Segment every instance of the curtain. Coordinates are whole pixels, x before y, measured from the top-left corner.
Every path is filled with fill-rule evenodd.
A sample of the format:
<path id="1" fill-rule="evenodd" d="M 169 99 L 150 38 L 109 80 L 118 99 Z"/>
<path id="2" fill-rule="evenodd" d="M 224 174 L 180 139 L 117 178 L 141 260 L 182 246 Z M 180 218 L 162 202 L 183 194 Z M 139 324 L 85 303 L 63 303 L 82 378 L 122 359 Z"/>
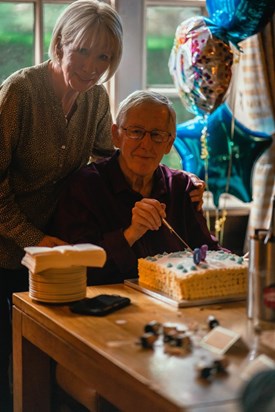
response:
<path id="1" fill-rule="evenodd" d="M 255 164 L 252 176 L 252 182 L 253 200 L 251 204 L 251 209 L 248 227 L 247 235 L 254 233 L 254 229 L 259 228 L 267 229 L 271 218 L 271 204 L 272 196 L 275 195 L 275 43 L 275 13 L 270 23 L 266 26 L 262 32 L 248 38 L 240 44 L 243 52 L 239 53 L 238 62 L 234 66 L 232 84 L 227 101 L 235 117 L 248 128 L 254 131 L 265 132 L 273 136 L 273 143 L 262 155 Z"/>

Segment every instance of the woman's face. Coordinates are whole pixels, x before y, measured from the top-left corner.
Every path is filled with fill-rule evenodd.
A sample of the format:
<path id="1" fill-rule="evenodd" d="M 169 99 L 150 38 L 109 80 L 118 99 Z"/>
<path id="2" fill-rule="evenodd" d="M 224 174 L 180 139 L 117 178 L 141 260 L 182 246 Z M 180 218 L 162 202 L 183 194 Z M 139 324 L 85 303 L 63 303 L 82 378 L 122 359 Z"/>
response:
<path id="1" fill-rule="evenodd" d="M 111 49 L 107 42 L 102 41 L 98 41 L 98 43 L 93 42 L 93 46 L 91 46 L 89 41 L 85 41 L 79 48 L 74 48 L 72 44 L 63 44 L 60 62 L 65 84 L 76 92 L 84 92 L 88 90 L 96 84 L 109 67 L 112 58 Z"/>

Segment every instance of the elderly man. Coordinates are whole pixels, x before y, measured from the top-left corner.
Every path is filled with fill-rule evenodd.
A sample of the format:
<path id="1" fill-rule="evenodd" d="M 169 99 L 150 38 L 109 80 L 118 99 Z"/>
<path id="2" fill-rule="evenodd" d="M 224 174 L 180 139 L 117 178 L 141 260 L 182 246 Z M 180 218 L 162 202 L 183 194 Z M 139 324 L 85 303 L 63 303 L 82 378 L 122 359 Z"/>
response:
<path id="1" fill-rule="evenodd" d="M 183 250 L 185 245 L 162 223 L 164 217 L 192 249 L 206 243 L 210 249 L 218 249 L 217 241 L 210 235 L 202 213 L 191 199 L 190 194 L 196 187 L 187 173 L 171 169 L 159 163 L 164 155 L 170 152 L 176 133 L 176 115 L 171 103 L 167 98 L 157 93 L 144 91 L 136 91 L 126 98 L 120 105 L 116 121 L 112 128 L 113 143 L 118 149 L 112 157 L 84 167 L 73 176 L 61 198 L 51 225 L 51 233 L 72 244 L 88 242 L 102 246 L 107 251 L 107 261 L 103 269 L 90 268 L 88 272 L 88 284 L 118 283 L 127 278 L 137 277 L 137 258 L 159 253 Z"/>

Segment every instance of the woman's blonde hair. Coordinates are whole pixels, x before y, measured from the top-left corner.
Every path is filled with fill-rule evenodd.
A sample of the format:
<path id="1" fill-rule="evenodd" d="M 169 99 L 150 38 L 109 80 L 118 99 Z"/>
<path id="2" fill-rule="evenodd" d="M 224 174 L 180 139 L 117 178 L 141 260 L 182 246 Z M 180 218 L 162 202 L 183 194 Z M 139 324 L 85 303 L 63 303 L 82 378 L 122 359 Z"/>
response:
<path id="1" fill-rule="evenodd" d="M 112 54 L 110 65 L 101 80 L 102 83 L 110 79 L 116 71 L 121 59 L 122 53 L 122 46 L 123 30 L 120 16 L 111 6 L 106 3 L 95 0 L 77 0 L 70 4 L 59 17 L 54 27 L 48 53 L 53 62 L 58 62 L 58 49 L 62 48 L 62 44 L 70 44 L 77 49 L 88 40 L 92 46 L 102 42 L 102 40 L 107 41 L 107 45 L 110 49 Z M 92 39 L 91 37 L 92 30 Z"/>

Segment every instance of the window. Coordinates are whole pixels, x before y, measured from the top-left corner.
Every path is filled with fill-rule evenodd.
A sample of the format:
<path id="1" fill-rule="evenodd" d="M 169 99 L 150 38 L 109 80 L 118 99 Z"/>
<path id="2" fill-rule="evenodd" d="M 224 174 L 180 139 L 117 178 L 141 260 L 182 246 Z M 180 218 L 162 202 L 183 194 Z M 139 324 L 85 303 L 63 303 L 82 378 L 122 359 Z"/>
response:
<path id="1" fill-rule="evenodd" d="M 1 57 L 0 74 L 0 82 L 2 82 L 5 78 L 16 70 L 22 67 L 32 65 L 34 58 L 34 38 L 33 27 L 34 23 L 33 6 L 31 3 L 16 3 L 0 2 L 0 53 Z"/>
<path id="2" fill-rule="evenodd" d="M 43 17 L 44 15 L 43 23 L 44 21 L 43 28 L 43 61 L 47 60 L 48 58 L 48 49 L 51 38 L 51 34 L 57 18 L 61 13 L 67 6 L 69 2 L 62 4 L 58 4 L 58 1 L 56 1 L 55 4 L 45 2 L 43 8 Z"/>
<path id="3" fill-rule="evenodd" d="M 194 115 L 186 110 L 182 103 L 174 86 L 172 77 L 171 77 L 168 66 L 169 57 L 174 43 L 175 32 L 179 24 L 191 17 L 205 15 L 206 11 L 204 6 L 204 2 L 192 1 L 180 1 L 176 2 L 166 1 L 147 1 L 145 17 L 145 28 L 146 66 L 146 88 L 152 89 L 165 95 L 173 102 L 177 115 L 177 123 L 182 123 L 194 117 Z M 170 153 L 163 158 L 163 162 L 174 168 L 181 168 L 180 156 L 173 148 Z"/>
<path id="4" fill-rule="evenodd" d="M 48 58 L 47 52 L 52 30 L 57 16 L 61 11 L 71 1 L 48 1 L 42 2 L 41 0 L 23 1 L 10 1 L 0 2 L 0 53 L 1 57 L 0 74 L 0 83 L 11 74 L 20 68 L 30 66 L 36 63 L 42 62 Z"/>
<path id="5" fill-rule="evenodd" d="M 149 1 L 146 10 L 146 22 L 145 26 L 146 44 L 146 87 L 156 90 L 168 95 L 173 102 L 177 113 L 178 122 L 183 122 L 193 117 L 183 106 L 178 96 L 171 76 L 169 72 L 168 63 L 171 50 L 173 46 L 176 29 L 180 23 L 191 17 L 205 15 L 205 8 L 200 5 L 195 5 L 197 1 L 189 2 L 180 1 L 175 5 L 169 5 L 170 1 L 162 1 L 160 6 L 159 1 Z M 184 3 L 188 4 L 185 7 Z"/>

